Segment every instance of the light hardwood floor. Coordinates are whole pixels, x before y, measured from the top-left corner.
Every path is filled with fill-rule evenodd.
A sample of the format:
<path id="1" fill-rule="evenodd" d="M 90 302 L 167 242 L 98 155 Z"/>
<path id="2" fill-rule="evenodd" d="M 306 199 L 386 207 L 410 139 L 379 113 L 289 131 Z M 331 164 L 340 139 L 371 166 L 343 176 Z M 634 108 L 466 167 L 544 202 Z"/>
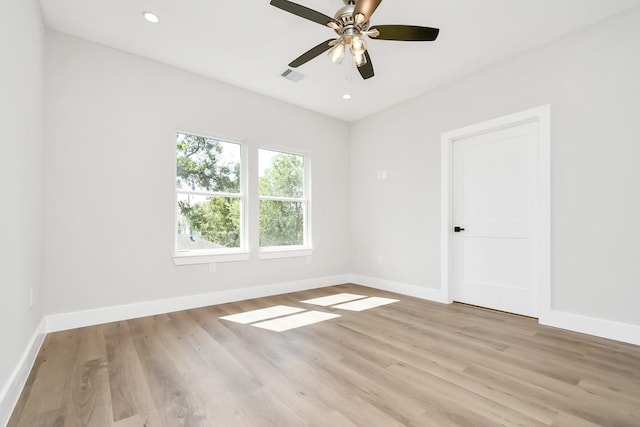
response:
<path id="1" fill-rule="evenodd" d="M 301 426 L 640 426 L 640 347 L 538 325 L 536 320 L 459 304 L 443 305 L 353 285 L 340 286 L 196 309 L 56 333 L 48 335 L 8 426 Z M 340 314 L 338 318 L 280 333 L 218 319 L 223 316 L 280 304 Z M 395 298 L 400 302 L 361 312 L 309 306 L 301 300 L 343 292 Z"/>

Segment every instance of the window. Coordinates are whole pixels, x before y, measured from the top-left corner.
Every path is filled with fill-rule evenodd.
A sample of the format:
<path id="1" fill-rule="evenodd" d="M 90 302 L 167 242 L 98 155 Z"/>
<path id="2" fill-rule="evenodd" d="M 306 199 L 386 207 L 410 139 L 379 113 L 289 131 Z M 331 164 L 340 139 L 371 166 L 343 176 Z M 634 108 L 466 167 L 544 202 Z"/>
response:
<path id="1" fill-rule="evenodd" d="M 259 243 L 261 249 L 300 249 L 309 247 L 308 224 L 308 204 L 305 174 L 305 157 L 301 155 L 265 149 L 259 149 Z"/>
<path id="2" fill-rule="evenodd" d="M 246 148 L 239 143 L 177 131 L 176 136 L 176 206 L 174 262 L 178 265 L 247 260 L 250 255 L 248 242 L 257 242 L 259 246 L 259 256 L 263 259 L 311 255 L 310 232 L 309 169 L 308 160 L 304 155 L 268 149 L 259 149 L 257 168 L 252 176 L 258 192 L 247 193 Z M 257 206 L 250 221 L 247 217 L 247 202 Z M 249 228 L 246 224 L 259 224 L 259 229 Z"/>
<path id="3" fill-rule="evenodd" d="M 177 159 L 176 164 L 176 183 L 177 219 L 175 249 L 178 256 L 185 255 L 224 254 L 244 250 L 244 211 L 241 173 L 242 163 L 242 148 L 240 144 L 226 141 L 178 132 L 176 136 Z"/>

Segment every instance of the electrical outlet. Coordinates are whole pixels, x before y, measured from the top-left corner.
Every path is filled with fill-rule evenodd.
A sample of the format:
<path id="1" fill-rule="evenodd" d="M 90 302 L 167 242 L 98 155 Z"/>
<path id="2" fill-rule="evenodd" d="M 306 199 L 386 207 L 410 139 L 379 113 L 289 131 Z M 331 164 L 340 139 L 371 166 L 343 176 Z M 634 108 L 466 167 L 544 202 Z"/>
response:
<path id="1" fill-rule="evenodd" d="M 382 265 L 383 263 L 383 257 L 381 256 L 377 256 L 377 263 L 378 265 Z"/>
<path id="2" fill-rule="evenodd" d="M 32 307 L 34 303 L 35 297 L 35 289 L 32 287 L 29 292 L 29 307 Z"/>
<path id="3" fill-rule="evenodd" d="M 209 273 L 216 273 L 217 271 L 217 264 L 213 262 L 211 263 L 209 263 Z"/>

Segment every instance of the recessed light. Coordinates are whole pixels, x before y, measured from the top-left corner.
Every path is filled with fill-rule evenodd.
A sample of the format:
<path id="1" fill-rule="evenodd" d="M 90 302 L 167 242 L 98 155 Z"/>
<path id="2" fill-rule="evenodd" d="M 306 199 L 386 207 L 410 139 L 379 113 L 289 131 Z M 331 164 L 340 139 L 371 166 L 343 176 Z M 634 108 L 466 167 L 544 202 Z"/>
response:
<path id="1" fill-rule="evenodd" d="M 144 19 L 149 22 L 154 24 L 159 22 L 159 17 L 153 13 L 148 11 L 144 11 L 143 14 Z"/>
<path id="2" fill-rule="evenodd" d="M 343 97 L 344 100 L 348 100 L 351 99 L 351 95 L 347 93 L 348 94 L 344 94 Z"/>

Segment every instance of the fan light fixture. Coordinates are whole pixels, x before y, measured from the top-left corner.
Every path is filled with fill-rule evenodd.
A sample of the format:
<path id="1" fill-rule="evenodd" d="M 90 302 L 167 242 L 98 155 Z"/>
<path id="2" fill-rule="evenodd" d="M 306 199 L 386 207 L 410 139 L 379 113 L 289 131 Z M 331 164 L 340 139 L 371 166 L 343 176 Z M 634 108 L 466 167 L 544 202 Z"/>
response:
<path id="1" fill-rule="evenodd" d="M 369 35 L 367 18 L 364 13 L 355 11 L 356 7 L 355 0 L 345 0 L 346 6 L 339 10 L 335 16 L 335 20 L 328 21 L 327 26 L 333 29 L 337 32 L 339 37 L 333 42 L 333 46 L 328 53 L 330 60 L 334 63 L 339 65 L 342 61 L 347 47 L 351 53 L 352 58 L 357 67 L 366 64 L 367 61 L 365 55 L 367 48 L 364 35 Z"/>
<path id="2" fill-rule="evenodd" d="M 370 18 L 383 0 L 342 0 L 345 5 L 332 17 L 289 0 L 270 0 L 270 4 L 280 9 L 331 29 L 336 33 L 337 37 L 322 42 L 301 55 L 290 63 L 289 67 L 296 68 L 328 51 L 329 59 L 335 64 L 340 64 L 343 60 L 348 47 L 353 60 L 362 78 L 367 79 L 374 77 L 374 70 L 365 40 L 365 36 L 372 39 L 400 41 L 434 41 L 438 37 L 439 29 L 412 25 L 380 25 L 370 26 Z"/>
<path id="3" fill-rule="evenodd" d="M 367 47 L 363 34 L 360 31 L 352 30 L 347 33 L 347 32 L 337 39 L 336 44 L 329 50 L 328 55 L 331 61 L 335 64 L 340 64 L 344 57 L 347 46 L 351 53 L 353 60 L 357 67 L 359 67 L 367 63 L 365 54 Z"/>
<path id="4" fill-rule="evenodd" d="M 159 17 L 153 13 L 148 11 L 144 11 L 143 14 L 144 19 L 150 23 L 154 23 L 154 24 L 159 22 Z"/>
<path id="5" fill-rule="evenodd" d="M 351 50 L 354 55 L 363 55 L 367 48 L 366 43 L 362 35 L 358 34 L 358 35 L 354 36 L 351 41 Z"/>
<path id="6" fill-rule="evenodd" d="M 354 62 L 358 68 L 366 64 L 367 62 L 366 56 L 364 54 L 355 54 L 354 52 L 353 57 Z"/>
<path id="7" fill-rule="evenodd" d="M 329 52 L 329 57 L 331 61 L 335 64 L 340 64 L 345 56 L 345 52 L 346 48 L 344 43 L 340 42 L 335 45 Z"/>

